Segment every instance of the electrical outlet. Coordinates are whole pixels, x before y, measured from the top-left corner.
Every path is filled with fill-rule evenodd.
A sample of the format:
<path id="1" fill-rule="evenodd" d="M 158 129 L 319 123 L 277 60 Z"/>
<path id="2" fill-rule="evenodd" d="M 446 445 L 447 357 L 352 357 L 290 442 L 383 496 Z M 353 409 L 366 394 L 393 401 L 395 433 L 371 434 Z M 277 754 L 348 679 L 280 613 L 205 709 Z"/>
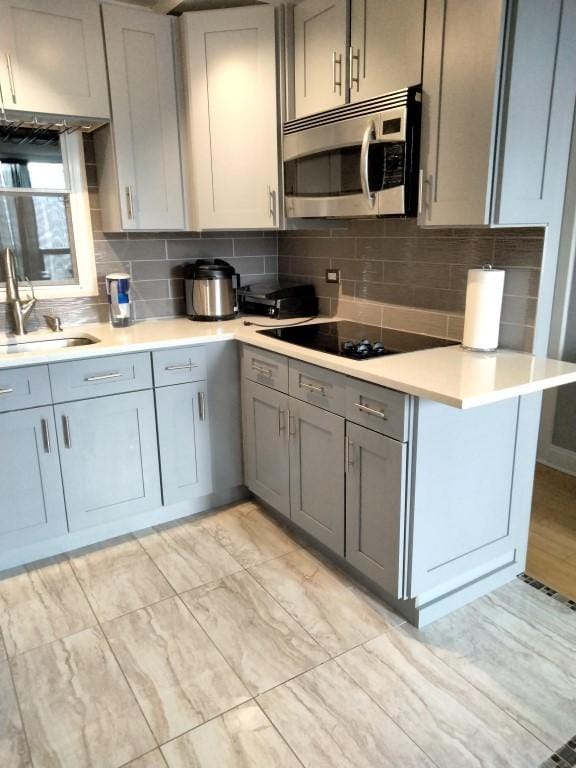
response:
<path id="1" fill-rule="evenodd" d="M 326 277 L 325 279 L 327 283 L 340 284 L 341 282 L 341 269 L 326 269 Z"/>

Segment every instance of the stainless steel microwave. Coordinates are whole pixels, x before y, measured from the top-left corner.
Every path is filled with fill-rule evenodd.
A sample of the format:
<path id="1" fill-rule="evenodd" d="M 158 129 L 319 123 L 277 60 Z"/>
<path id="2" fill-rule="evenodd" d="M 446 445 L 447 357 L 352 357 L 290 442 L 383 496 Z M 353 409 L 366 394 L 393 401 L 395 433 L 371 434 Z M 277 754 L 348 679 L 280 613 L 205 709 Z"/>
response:
<path id="1" fill-rule="evenodd" d="M 287 218 L 357 217 L 389 216 L 404 217 L 416 215 L 418 206 L 418 178 L 421 106 L 421 88 L 416 86 L 367 101 L 348 105 L 285 123 L 283 133 L 285 200 Z"/>

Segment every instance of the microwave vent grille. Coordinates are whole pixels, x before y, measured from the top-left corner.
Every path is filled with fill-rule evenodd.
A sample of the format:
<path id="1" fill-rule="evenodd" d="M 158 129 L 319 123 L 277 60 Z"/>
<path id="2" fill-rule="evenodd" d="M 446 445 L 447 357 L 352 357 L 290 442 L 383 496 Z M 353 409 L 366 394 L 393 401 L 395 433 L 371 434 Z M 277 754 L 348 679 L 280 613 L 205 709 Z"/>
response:
<path id="1" fill-rule="evenodd" d="M 422 97 L 420 86 L 415 86 L 386 94 L 372 99 L 339 107 L 284 123 L 283 130 L 284 136 L 304 130 L 338 122 L 396 107 L 406 106 L 412 98 L 418 100 Z"/>

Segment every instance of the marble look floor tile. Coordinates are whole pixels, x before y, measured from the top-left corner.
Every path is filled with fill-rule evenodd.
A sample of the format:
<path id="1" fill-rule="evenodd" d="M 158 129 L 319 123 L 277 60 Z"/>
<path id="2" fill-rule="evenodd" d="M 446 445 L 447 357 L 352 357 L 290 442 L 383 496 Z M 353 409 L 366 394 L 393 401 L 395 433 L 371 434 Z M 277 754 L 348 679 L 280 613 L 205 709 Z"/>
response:
<path id="1" fill-rule="evenodd" d="M 433 768 L 433 764 L 427 757 L 359 686 L 347 676 L 335 661 L 330 661 L 262 695 L 258 701 L 266 713 L 304 765 L 311 768 L 399 768 Z"/>
<path id="2" fill-rule="evenodd" d="M 114 768 L 153 749 L 156 744 L 140 710 L 100 629 L 91 628 L 15 657 L 12 661 L 15 684 L 34 764 L 38 768 L 76 768 L 80 767 Z"/>
<path id="3" fill-rule="evenodd" d="M 3 638 L 1 628 L 0 631 L 0 662 L 6 659 L 7 658 L 7 654 L 4 642 L 3 643 Z"/>
<path id="4" fill-rule="evenodd" d="M 159 749 L 157 749 L 124 765 L 122 768 L 167 768 L 167 764 L 162 754 Z"/>
<path id="5" fill-rule="evenodd" d="M 340 656 L 337 660 L 338 665 L 367 692 L 402 729 L 438 765 L 453 768 L 467 768 L 474 765 L 487 765 L 491 768 L 534 768 L 549 756 L 549 749 L 431 652 L 419 638 L 417 630 L 406 626 L 392 631 Z"/>
<path id="6" fill-rule="evenodd" d="M 103 625 L 105 633 L 154 734 L 161 744 L 241 703 L 250 697 L 247 690 L 182 602 L 176 597 L 125 615 Z"/>
<path id="7" fill-rule="evenodd" d="M 289 679 L 326 660 L 328 655 L 279 604 L 275 602 L 248 572 L 240 572 L 214 583 L 183 594 L 182 598 L 211 638 L 252 693 L 259 693 Z"/>
<path id="8" fill-rule="evenodd" d="M 420 637 L 430 649 L 501 708 L 517 720 L 552 749 L 564 743 L 574 735 L 576 718 L 576 613 L 519 580 L 511 583 L 421 630 Z"/>
<path id="9" fill-rule="evenodd" d="M 243 568 L 233 558 L 202 525 L 200 521 L 188 522 L 181 521 L 144 532 L 138 535 L 138 539 L 143 547 L 154 561 L 176 592 L 182 592 L 218 579 L 226 575 L 239 571 Z"/>
<path id="10" fill-rule="evenodd" d="M 328 653 L 335 655 L 380 635 L 391 627 L 402 623 L 404 619 L 388 610 L 385 615 L 376 612 L 368 601 L 363 599 L 361 593 L 352 591 L 349 587 L 349 580 L 334 569 L 304 550 L 298 550 L 255 567 L 249 570 L 262 586 L 291 614 Z"/>
<path id="11" fill-rule="evenodd" d="M 249 702 L 203 725 L 161 747 L 170 768 L 301 768 L 301 764 L 294 755 L 256 703 Z"/>
<path id="12" fill-rule="evenodd" d="M 97 624 L 96 619 L 87 602 L 68 562 L 64 559 L 50 559 L 36 565 L 15 569 L 0 580 L 0 625 L 9 657 Z"/>
<path id="13" fill-rule="evenodd" d="M 86 548 L 70 555 L 71 564 L 98 619 L 102 621 L 109 620 L 128 612 L 154 603 L 173 595 L 174 591 L 154 563 L 135 539 L 129 536 L 113 540 L 105 544 Z"/>
<path id="14" fill-rule="evenodd" d="M 0 765 L 9 768 L 23 768 L 31 765 L 30 756 L 24 731 L 13 686 L 8 662 L 3 660 L 0 664 Z"/>
<path id="15" fill-rule="evenodd" d="M 256 504 L 248 502 L 203 518 L 203 526 L 214 535 L 219 543 L 231 554 L 233 558 L 246 568 L 285 554 L 299 548 L 299 543 L 288 535 L 286 531 L 268 515 L 262 512 Z"/>

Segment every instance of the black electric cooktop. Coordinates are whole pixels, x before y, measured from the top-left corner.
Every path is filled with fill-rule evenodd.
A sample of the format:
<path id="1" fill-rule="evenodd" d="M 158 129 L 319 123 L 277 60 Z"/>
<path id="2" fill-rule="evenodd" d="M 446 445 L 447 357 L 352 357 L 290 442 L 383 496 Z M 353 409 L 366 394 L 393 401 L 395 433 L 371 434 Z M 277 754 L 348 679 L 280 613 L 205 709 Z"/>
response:
<path id="1" fill-rule="evenodd" d="M 291 326 L 258 331 L 258 333 L 297 345 L 328 353 L 360 360 L 395 354 L 453 345 L 457 343 L 446 339 L 346 321 L 336 321 L 309 325 Z"/>

